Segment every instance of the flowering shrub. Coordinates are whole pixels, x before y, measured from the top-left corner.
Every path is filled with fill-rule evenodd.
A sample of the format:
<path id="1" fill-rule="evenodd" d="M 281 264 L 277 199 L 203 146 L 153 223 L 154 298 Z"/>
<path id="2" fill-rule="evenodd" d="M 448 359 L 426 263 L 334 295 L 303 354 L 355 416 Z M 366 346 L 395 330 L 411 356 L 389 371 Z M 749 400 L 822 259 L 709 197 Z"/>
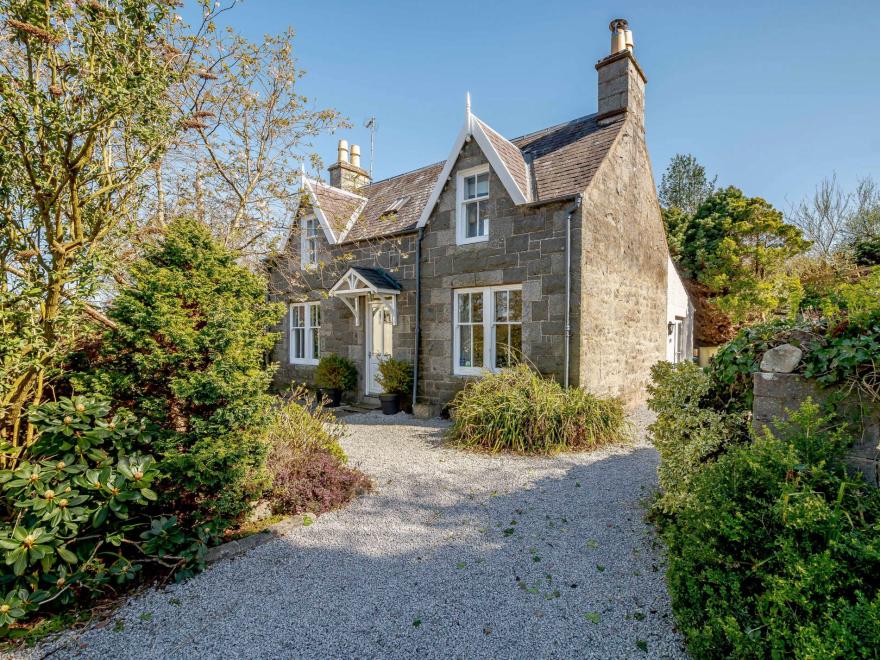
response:
<path id="1" fill-rule="evenodd" d="M 0 545 L 5 569 L 0 575 L 0 630 L 37 612 L 90 598 L 113 585 L 121 585 L 138 578 L 145 564 L 157 563 L 173 570 L 198 561 L 204 548 L 203 539 L 187 540 L 174 518 L 150 519 L 151 507 L 158 498 L 152 487 L 158 475 L 154 456 L 143 452 L 146 442 L 143 425 L 124 409 L 112 414 L 108 399 L 82 396 L 42 404 L 30 417 L 40 436 L 24 458 L 12 469 L 0 471 L 5 516 L 0 526 Z"/>

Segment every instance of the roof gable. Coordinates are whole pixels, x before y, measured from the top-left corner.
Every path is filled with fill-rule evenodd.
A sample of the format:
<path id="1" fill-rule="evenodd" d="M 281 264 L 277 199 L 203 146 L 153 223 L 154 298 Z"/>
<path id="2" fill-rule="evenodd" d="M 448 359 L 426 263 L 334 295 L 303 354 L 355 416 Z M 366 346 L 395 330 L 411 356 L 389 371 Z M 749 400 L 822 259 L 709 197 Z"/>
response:
<path id="1" fill-rule="evenodd" d="M 419 217 L 418 227 L 424 227 L 427 223 L 431 213 L 437 202 L 468 137 L 474 138 L 515 204 L 520 205 L 531 201 L 527 183 L 526 166 L 520 150 L 469 112 L 469 106 L 466 119 L 453 145 L 451 152 L 437 178 L 428 200 Z M 517 178 L 523 183 L 518 185 Z"/>
<path id="2" fill-rule="evenodd" d="M 315 215 L 325 234 L 326 239 L 331 245 L 342 241 L 353 226 L 369 200 L 365 197 L 302 176 L 303 191 L 309 195 Z"/>

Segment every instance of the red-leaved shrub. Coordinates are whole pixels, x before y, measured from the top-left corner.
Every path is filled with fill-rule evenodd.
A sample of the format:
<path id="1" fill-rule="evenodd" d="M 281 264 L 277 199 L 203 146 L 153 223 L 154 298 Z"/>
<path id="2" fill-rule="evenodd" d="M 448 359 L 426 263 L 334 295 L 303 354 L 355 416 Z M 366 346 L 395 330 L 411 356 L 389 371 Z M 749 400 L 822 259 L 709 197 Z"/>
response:
<path id="1" fill-rule="evenodd" d="M 370 480 L 362 471 L 348 467 L 337 457 L 324 451 L 312 450 L 304 453 L 292 452 L 281 458 L 275 453 L 276 460 L 272 467 L 274 482 L 271 499 L 273 513 L 299 513 L 304 512 L 321 513 L 340 507 L 359 494 L 372 488 Z"/>

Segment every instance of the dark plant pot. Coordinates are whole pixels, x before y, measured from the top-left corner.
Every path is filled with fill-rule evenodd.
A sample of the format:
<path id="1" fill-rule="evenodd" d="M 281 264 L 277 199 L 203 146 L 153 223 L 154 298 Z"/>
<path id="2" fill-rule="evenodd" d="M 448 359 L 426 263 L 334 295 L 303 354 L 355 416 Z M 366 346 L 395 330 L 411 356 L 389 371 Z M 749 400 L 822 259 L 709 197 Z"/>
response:
<path id="1" fill-rule="evenodd" d="M 396 393 L 387 393 L 385 394 L 380 394 L 379 397 L 383 414 L 388 415 L 397 414 L 400 410 L 400 395 Z"/>
<path id="2" fill-rule="evenodd" d="M 340 389 L 332 388 L 321 388 L 319 391 L 322 397 L 330 401 L 324 404 L 327 407 L 338 407 L 341 402 L 342 392 Z"/>

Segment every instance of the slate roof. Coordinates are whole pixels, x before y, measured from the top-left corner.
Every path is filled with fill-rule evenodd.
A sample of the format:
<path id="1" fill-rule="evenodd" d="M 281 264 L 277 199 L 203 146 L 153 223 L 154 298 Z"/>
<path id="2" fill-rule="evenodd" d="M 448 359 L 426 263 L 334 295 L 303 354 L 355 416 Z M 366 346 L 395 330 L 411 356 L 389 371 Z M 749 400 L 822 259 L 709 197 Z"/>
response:
<path id="1" fill-rule="evenodd" d="M 595 115 L 589 115 L 510 140 L 506 139 L 477 118 L 521 189 L 534 203 L 583 192 L 588 186 L 624 123 L 623 115 L 599 125 Z M 361 241 L 414 230 L 424 206 L 446 161 L 373 183 L 360 189 L 356 192 L 369 200 L 349 232 L 341 236 L 341 242 Z M 358 199 L 344 193 L 320 192 L 319 204 L 334 224 L 347 222 Z M 397 213 L 383 214 L 400 197 L 409 197 Z M 333 212 L 327 213 L 324 198 Z M 322 190 L 335 191 L 324 184 Z"/>
<path id="2" fill-rule="evenodd" d="M 310 181 L 311 190 L 317 199 L 318 206 L 323 213 L 335 236 L 338 237 L 344 233 L 354 214 L 367 202 L 367 198 L 328 185 L 318 181 Z"/>
<path id="3" fill-rule="evenodd" d="M 388 289 L 401 290 L 401 284 L 389 274 L 382 269 L 376 268 L 354 266 L 352 269 L 365 280 L 376 287 L 382 289 Z"/>
<path id="4" fill-rule="evenodd" d="M 529 166 L 521 150 L 515 145 L 479 119 L 474 118 L 481 126 L 510 173 L 520 191 L 524 194 L 527 199 L 531 197 L 531 190 Z"/>

